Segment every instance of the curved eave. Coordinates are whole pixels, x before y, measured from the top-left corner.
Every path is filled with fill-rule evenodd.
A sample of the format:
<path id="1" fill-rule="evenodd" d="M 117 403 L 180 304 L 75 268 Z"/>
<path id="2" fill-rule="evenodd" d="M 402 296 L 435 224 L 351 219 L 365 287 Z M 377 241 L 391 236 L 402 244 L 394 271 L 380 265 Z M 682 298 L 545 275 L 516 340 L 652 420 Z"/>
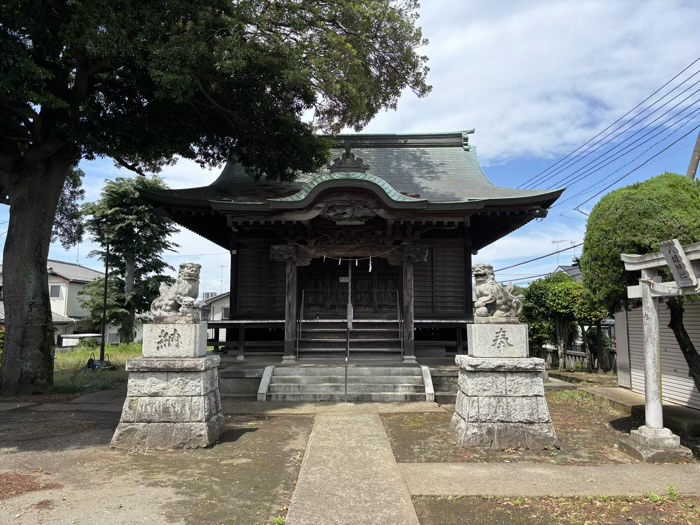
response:
<path id="1" fill-rule="evenodd" d="M 209 200 L 205 198 L 199 198 L 190 196 L 186 197 L 177 196 L 172 193 L 173 190 L 163 190 L 157 191 L 141 189 L 137 190 L 142 198 L 152 204 L 155 204 L 159 206 L 170 205 L 168 206 L 205 209 L 211 208 L 208 204 Z"/>

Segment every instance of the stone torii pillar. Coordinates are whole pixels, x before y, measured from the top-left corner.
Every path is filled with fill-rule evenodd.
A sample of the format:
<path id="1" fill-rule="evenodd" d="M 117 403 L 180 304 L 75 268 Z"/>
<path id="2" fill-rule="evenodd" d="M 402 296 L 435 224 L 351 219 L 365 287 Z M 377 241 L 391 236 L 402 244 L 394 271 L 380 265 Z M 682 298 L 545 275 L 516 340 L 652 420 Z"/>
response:
<path id="1" fill-rule="evenodd" d="M 642 300 L 643 335 L 644 343 L 645 411 L 645 424 L 637 429 L 630 432 L 630 436 L 621 440 L 621 447 L 629 453 L 643 461 L 662 461 L 668 458 L 688 457 L 692 455 L 690 450 L 680 445 L 680 438 L 663 425 L 663 415 L 660 348 L 659 339 L 659 298 L 699 293 L 697 287 L 698 281 L 690 259 L 700 259 L 700 243 L 687 246 L 688 254 L 676 239 L 660 243 L 661 252 L 644 255 L 620 255 L 627 271 L 641 271 L 640 285 L 628 287 L 628 297 Z M 675 280 L 671 282 L 661 283 L 658 271 L 666 265 L 671 269 Z"/>

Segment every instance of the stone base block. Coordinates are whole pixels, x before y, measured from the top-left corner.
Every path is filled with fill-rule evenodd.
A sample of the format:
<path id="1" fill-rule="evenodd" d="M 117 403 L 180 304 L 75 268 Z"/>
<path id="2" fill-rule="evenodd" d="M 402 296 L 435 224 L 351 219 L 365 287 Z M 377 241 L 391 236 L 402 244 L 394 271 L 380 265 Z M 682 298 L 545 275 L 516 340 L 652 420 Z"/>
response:
<path id="1" fill-rule="evenodd" d="M 451 419 L 451 428 L 456 435 L 458 444 L 465 447 L 496 448 L 502 449 L 507 448 L 526 448 L 530 449 L 559 448 L 559 443 L 551 423 L 521 423 L 499 422 L 484 422 L 466 421 L 456 412 Z"/>
<path id="2" fill-rule="evenodd" d="M 185 322 L 184 320 L 180 322 L 172 322 L 144 324 L 143 347 L 142 353 L 145 358 L 164 357 L 174 357 L 195 358 L 205 356 L 207 351 L 207 323 Z"/>
<path id="3" fill-rule="evenodd" d="M 128 361 L 126 369 L 130 372 L 127 389 L 127 395 L 122 412 L 120 422 L 112 441 L 112 446 L 133 451 L 207 447 L 213 445 L 225 430 L 218 384 L 218 365 L 220 360 L 218 356 L 196 358 L 142 358 Z"/>
<path id="4" fill-rule="evenodd" d="M 662 449 L 663 448 L 673 449 L 680 446 L 680 437 L 674 434 L 667 428 L 656 429 L 650 428 L 645 425 L 635 430 L 632 430 L 629 437 L 631 441 L 650 447 Z"/>
<path id="5" fill-rule="evenodd" d="M 486 324 L 467 324 L 467 341 L 470 356 L 479 358 L 527 358 L 529 353 L 528 334 L 528 324 L 519 324 L 490 323 Z"/>
<path id="6" fill-rule="evenodd" d="M 544 360 L 535 358 L 482 358 L 467 356 L 457 356 L 456 361 L 460 366 L 455 412 L 450 424 L 459 444 L 466 447 L 522 448 L 542 448 L 559 447 L 544 394 L 544 386 L 541 373 L 544 369 Z"/>
<path id="7" fill-rule="evenodd" d="M 225 418 L 220 412 L 207 421 L 178 423 L 146 423 L 120 422 L 112 439 L 111 445 L 116 448 L 128 450 L 132 452 L 141 452 L 151 450 L 162 450 L 203 448 L 213 446 L 225 431 Z"/>
<path id="8" fill-rule="evenodd" d="M 692 451 L 680 444 L 675 447 L 653 447 L 630 436 L 619 439 L 619 448 L 624 452 L 640 461 L 650 463 L 659 463 L 689 461 L 692 457 Z"/>

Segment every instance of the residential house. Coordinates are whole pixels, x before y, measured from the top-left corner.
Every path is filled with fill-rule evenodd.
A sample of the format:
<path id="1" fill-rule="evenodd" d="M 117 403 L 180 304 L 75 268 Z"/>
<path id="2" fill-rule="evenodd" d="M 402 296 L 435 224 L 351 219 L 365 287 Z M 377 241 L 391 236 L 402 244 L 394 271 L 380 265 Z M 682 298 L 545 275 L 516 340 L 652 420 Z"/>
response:
<path id="1" fill-rule="evenodd" d="M 579 265 L 561 265 L 555 269 L 554 273 L 565 273 L 572 277 L 575 281 L 581 283 L 583 282 L 581 269 Z"/>
<path id="2" fill-rule="evenodd" d="M 78 295 L 87 283 L 104 275 L 100 272 L 74 263 L 53 260 L 49 260 L 47 265 L 49 292 L 54 328 L 58 344 L 65 335 L 82 333 L 93 332 L 93 325 L 88 319 L 88 312 L 81 306 Z M 0 323 L 4 325 L 5 318 L 3 302 L 0 311 Z M 2 294 L 2 269 L 0 265 L 0 294 Z"/>

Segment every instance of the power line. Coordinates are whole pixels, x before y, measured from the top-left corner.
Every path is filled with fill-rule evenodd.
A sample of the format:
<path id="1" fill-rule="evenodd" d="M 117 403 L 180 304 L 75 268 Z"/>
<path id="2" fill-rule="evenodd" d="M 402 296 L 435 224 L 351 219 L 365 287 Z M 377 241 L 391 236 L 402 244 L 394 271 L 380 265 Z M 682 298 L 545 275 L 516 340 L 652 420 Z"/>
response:
<path id="1" fill-rule="evenodd" d="M 638 121 L 633 123 L 626 128 L 617 130 L 619 133 L 607 140 L 599 142 L 597 146 L 586 151 L 584 155 L 579 156 L 576 161 L 565 167 L 562 167 L 540 181 L 541 184 L 577 164 L 594 153 L 625 134 L 639 124 L 643 123 L 647 119 L 688 91 L 699 84 L 699 80 L 678 94 Z M 630 140 L 633 137 L 654 123 L 700 91 L 700 88 L 686 97 L 656 118 L 632 134 L 616 144 L 609 152 L 613 151 Z M 629 124 L 639 117 L 653 106 L 650 106 L 641 113 L 628 121 Z M 600 157 L 599 155 L 597 158 L 575 171 L 575 173 L 588 166 Z M 698 101 L 696 101 L 688 107 L 692 107 Z M 684 108 L 680 113 L 688 109 Z M 606 153 L 601 154 L 603 157 Z"/>
<path id="2" fill-rule="evenodd" d="M 522 281 L 529 280 L 540 277 L 551 275 L 551 272 L 547 272 L 542 274 L 534 275 L 518 279 L 510 280 L 505 280 L 505 282 L 515 283 L 516 282 Z"/>
<path id="3" fill-rule="evenodd" d="M 672 135 L 678 130 L 668 131 L 682 122 L 681 127 L 692 120 L 700 113 L 700 109 L 696 109 L 689 114 L 677 121 L 669 123 L 670 120 L 677 117 L 687 110 L 700 102 L 700 100 L 696 100 L 692 105 L 684 109 L 672 117 L 661 123 L 661 125 L 668 124 L 657 131 L 646 133 L 628 145 L 620 152 L 615 157 L 606 159 L 593 166 L 586 170 L 578 176 L 575 175 L 595 161 L 595 160 L 578 169 L 563 179 L 558 184 L 563 185 L 570 181 L 572 186 L 577 183 L 627 155 L 661 134 Z M 604 155 L 609 154 L 635 135 L 653 123 L 652 122 L 613 148 L 607 151 Z M 662 139 L 653 145 L 656 145 L 666 139 Z M 643 141 L 635 146 L 639 141 Z M 555 186 L 550 186 L 548 190 Z M 700 92 L 700 88 L 696 92 Z"/>
<path id="4" fill-rule="evenodd" d="M 572 249 L 583 245 L 583 243 L 579 243 L 574 245 L 573 245 L 561 250 L 559 250 L 525 261 L 509 266 L 495 270 L 493 271 L 496 272 L 527 264 L 527 263 L 542 259 L 552 255 L 555 255 L 562 252 L 567 251 Z"/>
<path id="5" fill-rule="evenodd" d="M 692 133 L 700 128 L 700 125 L 698 125 L 665 148 L 660 151 L 651 157 L 610 184 L 595 194 L 579 204 L 578 206 L 582 206 L 616 184 L 648 163 L 653 159 L 673 146 Z M 568 201 L 588 191 L 588 190 L 571 197 L 571 198 L 565 200 Z"/>
<path id="6" fill-rule="evenodd" d="M 635 161 L 644 156 L 644 152 L 610 173 L 607 176 L 575 194 L 554 204 L 550 209 L 563 204 L 580 196 L 584 195 L 592 191 L 602 182 L 608 178 L 631 164 Z M 647 159 L 647 164 L 651 163 L 651 161 L 658 162 L 670 156 L 671 154 L 670 150 L 679 143 L 679 141 L 687 135 L 686 135 L 675 141 L 663 150 L 659 151 L 657 155 L 666 151 L 670 151 L 663 156 L 657 157 L 654 161 L 655 156 Z M 568 211 L 577 211 L 587 216 L 589 215 L 579 209 L 577 209 L 585 203 L 581 203 Z M 651 149 L 665 140 L 663 139 L 654 144 L 650 149 Z"/>
<path id="7" fill-rule="evenodd" d="M 531 181 L 521 184 L 518 189 L 531 184 L 542 175 L 545 174 L 563 162 L 570 157 L 574 155 L 579 151 L 633 112 L 653 97 L 698 62 L 700 61 L 700 56 L 691 63 L 638 104 L 611 124 L 573 151 L 544 170 L 535 175 Z M 698 73 L 696 72 L 680 84 L 681 85 Z"/>

